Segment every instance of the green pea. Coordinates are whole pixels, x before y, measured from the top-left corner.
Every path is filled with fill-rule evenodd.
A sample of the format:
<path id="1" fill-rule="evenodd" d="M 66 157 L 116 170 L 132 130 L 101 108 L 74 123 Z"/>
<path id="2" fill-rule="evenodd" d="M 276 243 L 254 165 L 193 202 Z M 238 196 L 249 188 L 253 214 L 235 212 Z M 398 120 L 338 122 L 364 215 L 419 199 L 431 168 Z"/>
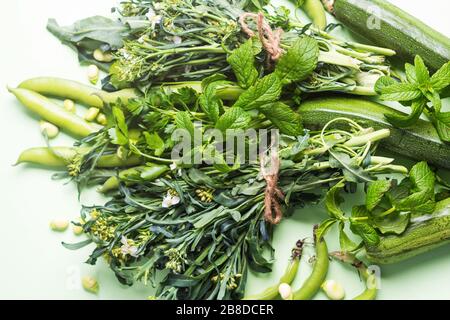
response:
<path id="1" fill-rule="evenodd" d="M 11 93 L 15 95 L 20 102 L 31 111 L 43 119 L 55 125 L 64 131 L 77 137 L 85 137 L 102 129 L 102 127 L 97 124 L 89 123 L 76 115 L 66 110 L 40 94 L 26 89 L 16 89 L 8 88 Z"/>
<path id="2" fill-rule="evenodd" d="M 70 99 L 85 105 L 98 108 L 103 108 L 104 102 L 111 103 L 120 98 L 125 104 L 131 99 L 139 97 L 139 93 L 134 89 L 125 89 L 115 92 L 110 93 L 91 86 L 74 81 L 50 77 L 40 77 L 27 80 L 23 82 L 19 85 L 19 88 L 31 90 L 44 95 L 66 99 Z"/>
<path id="3" fill-rule="evenodd" d="M 320 289 L 322 284 L 325 280 L 328 272 L 329 263 L 328 250 L 325 240 L 323 239 L 316 239 L 316 260 L 311 274 L 304 283 L 302 287 L 293 294 L 293 300 L 309 300 L 313 298 L 317 293 Z"/>

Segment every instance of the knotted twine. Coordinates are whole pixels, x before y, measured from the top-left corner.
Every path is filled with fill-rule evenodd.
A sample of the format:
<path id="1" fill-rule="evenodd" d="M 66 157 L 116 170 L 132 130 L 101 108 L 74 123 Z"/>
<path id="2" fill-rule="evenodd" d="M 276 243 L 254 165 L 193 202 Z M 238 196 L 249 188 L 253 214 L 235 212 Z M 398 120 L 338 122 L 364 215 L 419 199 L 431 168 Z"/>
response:
<path id="1" fill-rule="evenodd" d="M 270 25 L 266 22 L 262 13 L 245 13 L 240 16 L 239 22 L 241 26 L 243 32 L 247 34 L 250 38 L 255 36 L 255 32 L 249 28 L 246 20 L 250 18 L 255 20 L 257 25 L 257 30 L 259 38 L 264 48 L 267 52 L 269 56 L 273 61 L 277 61 L 281 57 L 283 53 L 283 49 L 280 47 L 283 30 L 280 28 L 273 30 Z"/>
<path id="2" fill-rule="evenodd" d="M 264 201 L 265 207 L 265 212 L 264 217 L 266 221 L 274 225 L 279 224 L 282 219 L 282 210 L 279 202 L 285 199 L 283 192 L 278 188 L 278 184 L 280 164 L 280 160 L 278 156 L 278 152 L 272 149 L 270 159 L 265 155 L 261 155 L 260 163 L 261 167 L 261 173 L 266 182 L 265 197 Z"/>

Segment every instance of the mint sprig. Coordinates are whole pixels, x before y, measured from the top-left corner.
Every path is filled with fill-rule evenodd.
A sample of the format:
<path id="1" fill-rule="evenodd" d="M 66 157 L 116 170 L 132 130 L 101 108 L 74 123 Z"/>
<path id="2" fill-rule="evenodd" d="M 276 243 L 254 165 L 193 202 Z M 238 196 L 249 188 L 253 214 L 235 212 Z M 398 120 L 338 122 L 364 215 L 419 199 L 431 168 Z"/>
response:
<path id="1" fill-rule="evenodd" d="M 400 83 L 389 77 L 382 77 L 376 82 L 375 90 L 379 93 L 382 100 L 390 101 L 409 102 L 412 110 L 411 114 L 407 116 L 398 116 L 386 115 L 387 120 L 395 126 L 403 128 L 413 126 L 424 112 L 433 123 L 442 141 L 450 142 L 450 113 L 441 111 L 442 102 L 439 94 L 450 85 L 450 62 L 443 65 L 435 74 L 431 76 L 428 69 L 420 56 L 416 56 L 414 66 L 410 64 L 405 64 L 406 79 Z"/>

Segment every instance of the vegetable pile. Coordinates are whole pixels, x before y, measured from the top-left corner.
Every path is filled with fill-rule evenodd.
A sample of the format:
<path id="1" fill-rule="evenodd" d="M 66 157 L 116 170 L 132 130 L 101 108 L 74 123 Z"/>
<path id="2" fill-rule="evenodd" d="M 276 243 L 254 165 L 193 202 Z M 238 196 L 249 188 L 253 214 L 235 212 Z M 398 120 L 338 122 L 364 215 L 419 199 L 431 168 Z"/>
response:
<path id="1" fill-rule="evenodd" d="M 271 7 L 266 1 L 210 0 L 135 0 L 123 2 L 116 10 L 119 18 L 91 17 L 62 28 L 52 18 L 48 24 L 49 31 L 76 51 L 81 63 L 89 65 L 89 80 L 95 84 L 98 79 L 98 67 L 106 72 L 101 89 L 64 79 L 42 77 L 27 80 L 9 90 L 23 105 L 41 118 L 41 129 L 47 146 L 25 150 L 16 163 L 30 163 L 60 170 L 54 177 L 75 182 L 81 192 L 90 185 L 111 198 L 106 204 L 82 208 L 80 219 L 72 223 L 87 239 L 75 244 L 63 244 L 67 249 L 75 250 L 93 244 L 95 248 L 86 263 L 93 264 L 103 257 L 122 284 L 131 285 L 139 281 L 156 286 L 155 299 L 313 299 L 321 287 L 330 299 L 344 299 L 344 287 L 327 277 L 329 257 L 354 266 L 366 283 L 366 290 L 354 299 L 376 299 L 376 277 L 357 255 L 379 264 L 398 262 L 450 241 L 449 200 L 450 185 L 432 165 L 450 169 L 450 113 L 443 110 L 440 94 L 450 83 L 450 63 L 445 63 L 432 77 L 420 56 L 415 57 L 415 65 L 406 64 L 406 79 L 393 72 L 386 58 L 395 54 L 394 50 L 340 40 L 329 34 L 335 25 L 327 25 L 324 10 L 318 1 L 298 1 L 315 23 L 306 25 L 290 17 L 288 9 Z M 330 218 L 312 228 L 316 254 L 313 271 L 298 290 L 291 289 L 307 239 L 298 240 L 285 274 L 275 285 L 256 295 L 245 294 L 248 271 L 268 273 L 276 256 L 270 242 L 276 225 L 293 213 L 295 208 L 325 203 Z M 409 103 L 413 113 L 406 114 L 364 98 L 349 97 L 341 93 L 363 96 L 379 96 L 383 100 Z M 341 208 L 342 194 L 355 192 L 358 187 L 365 190 L 366 199 L 349 212 Z M 380 146 L 419 161 L 409 169 L 378 153 Z M 329 253 L 325 236 L 334 225 L 339 228 L 340 252 Z M 59 129 L 76 138 L 75 146 L 54 146 L 51 140 L 58 135 Z M 83 279 L 86 290 L 97 293 L 100 288 L 94 278 Z M 51 227 L 56 231 L 67 230 L 67 223 L 55 221 Z M 77 115 L 75 102 L 88 107 L 84 117 Z M 65 100 L 62 107 L 49 97 Z M 419 119 L 423 112 L 431 121 Z"/>

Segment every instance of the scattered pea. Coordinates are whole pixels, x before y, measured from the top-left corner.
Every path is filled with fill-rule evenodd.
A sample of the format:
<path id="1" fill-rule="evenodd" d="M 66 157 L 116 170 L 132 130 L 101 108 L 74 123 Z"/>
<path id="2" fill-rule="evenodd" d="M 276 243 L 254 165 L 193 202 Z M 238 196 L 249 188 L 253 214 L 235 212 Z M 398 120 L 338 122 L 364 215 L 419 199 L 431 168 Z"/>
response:
<path id="1" fill-rule="evenodd" d="M 85 115 L 84 118 L 86 121 L 91 122 L 95 120 L 98 116 L 100 112 L 101 111 L 97 108 L 90 108 Z"/>
<path id="2" fill-rule="evenodd" d="M 74 234 L 74 235 L 78 236 L 82 234 L 83 234 L 84 230 L 83 231 L 83 227 L 75 225 L 73 225 L 72 230 Z"/>
<path id="3" fill-rule="evenodd" d="M 69 226 L 69 222 L 64 220 L 54 220 L 50 222 L 50 227 L 52 231 L 61 232 L 62 232 L 66 231 Z"/>
<path id="4" fill-rule="evenodd" d="M 344 299 L 345 295 L 345 291 L 342 285 L 336 281 L 334 280 L 327 280 L 321 285 L 322 289 L 328 297 L 329 299 L 334 300 L 340 300 Z"/>
<path id="5" fill-rule="evenodd" d="M 96 120 L 98 124 L 99 123 L 101 125 L 106 126 L 107 124 L 107 119 L 105 114 L 101 113 L 97 116 Z"/>
<path id="6" fill-rule="evenodd" d="M 87 72 L 88 78 L 91 83 L 95 85 L 98 82 L 99 78 L 99 70 L 97 66 L 95 65 L 90 65 Z"/>
<path id="7" fill-rule="evenodd" d="M 96 279 L 90 276 L 86 276 L 82 278 L 82 285 L 84 289 L 88 292 L 95 294 L 97 294 L 99 290 L 99 285 Z"/>
<path id="8" fill-rule="evenodd" d="M 74 101 L 70 100 L 71 99 L 68 99 L 64 100 L 64 107 L 66 111 L 67 109 L 67 111 L 72 113 L 76 113 L 76 107 Z"/>
<path id="9" fill-rule="evenodd" d="M 113 59 L 112 53 L 104 52 L 100 49 L 96 49 L 93 54 L 95 60 L 99 61 L 100 62 L 104 62 L 108 63 L 112 61 Z"/>
<path id="10" fill-rule="evenodd" d="M 40 129 L 43 135 L 47 136 L 50 139 L 52 139 L 59 135 L 59 128 L 54 125 L 46 121 L 40 121 Z"/>

